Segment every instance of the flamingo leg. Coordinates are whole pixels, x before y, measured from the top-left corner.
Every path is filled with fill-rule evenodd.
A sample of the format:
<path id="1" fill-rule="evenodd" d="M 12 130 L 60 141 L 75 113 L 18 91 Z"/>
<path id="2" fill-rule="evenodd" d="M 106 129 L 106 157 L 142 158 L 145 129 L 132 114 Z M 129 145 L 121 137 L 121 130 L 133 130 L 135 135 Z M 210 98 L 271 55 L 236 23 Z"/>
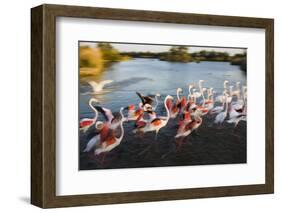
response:
<path id="1" fill-rule="evenodd" d="M 155 137 L 155 141 L 157 141 L 159 131 L 161 130 L 159 129 L 157 129 L 156 132 Z"/>
<path id="2" fill-rule="evenodd" d="M 95 159 L 96 161 L 100 166 L 104 167 L 105 158 L 107 153 L 102 153 L 100 154 L 95 156 Z"/>
<path id="3" fill-rule="evenodd" d="M 185 137 L 181 137 L 177 139 L 176 142 L 176 152 L 180 152 L 182 150 L 182 146 L 184 141 L 183 142 L 184 138 Z"/>
<path id="4" fill-rule="evenodd" d="M 101 163 L 102 163 L 103 166 L 104 164 L 106 155 L 107 155 L 106 151 L 103 155 Z"/>

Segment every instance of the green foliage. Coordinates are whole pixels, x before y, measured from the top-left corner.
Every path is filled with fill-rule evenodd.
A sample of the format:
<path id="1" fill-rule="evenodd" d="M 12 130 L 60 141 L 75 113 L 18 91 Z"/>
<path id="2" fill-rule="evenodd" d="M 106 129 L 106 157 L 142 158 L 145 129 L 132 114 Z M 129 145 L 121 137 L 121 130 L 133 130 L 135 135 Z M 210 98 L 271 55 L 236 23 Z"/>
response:
<path id="1" fill-rule="evenodd" d="M 115 49 L 114 49 L 112 45 L 108 43 L 100 43 L 97 45 L 97 49 L 98 48 L 101 50 L 104 62 L 105 62 L 105 65 L 109 65 L 114 62 L 118 62 L 122 60 L 122 57 L 119 52 Z"/>
<path id="2" fill-rule="evenodd" d="M 235 54 L 235 55 L 231 57 L 231 64 L 234 65 L 239 65 L 241 70 L 246 71 L 247 71 L 247 56 L 245 51 L 243 54 Z"/>
<path id="3" fill-rule="evenodd" d="M 168 53 L 164 54 L 160 57 L 160 60 L 163 60 L 173 62 L 188 62 L 192 61 L 192 57 L 188 52 L 188 48 L 184 46 L 175 46 L 170 49 Z"/>

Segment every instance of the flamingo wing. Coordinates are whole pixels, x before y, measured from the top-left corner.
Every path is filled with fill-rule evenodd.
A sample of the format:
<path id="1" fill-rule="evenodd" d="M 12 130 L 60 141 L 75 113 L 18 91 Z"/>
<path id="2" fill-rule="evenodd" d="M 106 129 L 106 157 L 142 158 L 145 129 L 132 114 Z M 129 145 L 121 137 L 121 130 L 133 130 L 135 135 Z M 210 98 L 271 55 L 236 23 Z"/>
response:
<path id="1" fill-rule="evenodd" d="M 81 120 L 79 124 L 80 128 L 82 128 L 86 126 L 92 125 L 93 123 L 93 119 L 85 118 Z"/>
<path id="2" fill-rule="evenodd" d="M 98 83 L 94 81 L 90 81 L 88 82 L 92 88 L 93 92 L 98 92 L 102 90 L 105 85 L 110 83 L 114 81 L 111 80 L 106 80 L 102 81 Z"/>
<path id="3" fill-rule="evenodd" d="M 96 135 L 92 138 L 91 138 L 87 144 L 85 150 L 84 148 L 83 152 L 87 152 L 91 151 L 92 148 L 96 146 L 97 146 L 100 141 L 100 135 L 98 135 L 100 134 Z"/>
<path id="4" fill-rule="evenodd" d="M 139 96 L 139 97 L 141 100 L 143 104 L 143 106 L 146 104 L 152 105 L 153 101 L 153 100 L 154 99 L 149 96 L 144 96 L 138 92 L 135 93 Z"/>
<path id="5" fill-rule="evenodd" d="M 97 110 L 98 111 L 101 113 L 102 113 L 102 114 L 106 120 L 106 121 L 111 122 L 114 117 L 111 111 L 111 110 L 108 109 L 103 107 L 98 106 L 94 106 Z"/>
<path id="6" fill-rule="evenodd" d="M 105 81 L 101 81 L 99 84 L 102 88 L 107 84 L 109 84 L 113 82 L 113 80 L 103 80 Z"/>

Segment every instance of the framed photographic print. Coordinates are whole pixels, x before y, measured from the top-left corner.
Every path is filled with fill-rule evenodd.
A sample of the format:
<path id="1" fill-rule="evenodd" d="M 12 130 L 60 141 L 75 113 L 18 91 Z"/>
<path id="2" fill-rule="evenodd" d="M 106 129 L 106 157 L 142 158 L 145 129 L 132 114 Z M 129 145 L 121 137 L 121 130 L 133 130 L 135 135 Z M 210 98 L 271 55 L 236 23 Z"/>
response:
<path id="1" fill-rule="evenodd" d="M 31 153 L 31 203 L 42 208 L 169 200 L 273 193 L 274 189 L 274 97 L 274 54 L 273 19 L 193 14 L 55 5 L 42 5 L 31 9 L 31 34 L 32 130 Z"/>

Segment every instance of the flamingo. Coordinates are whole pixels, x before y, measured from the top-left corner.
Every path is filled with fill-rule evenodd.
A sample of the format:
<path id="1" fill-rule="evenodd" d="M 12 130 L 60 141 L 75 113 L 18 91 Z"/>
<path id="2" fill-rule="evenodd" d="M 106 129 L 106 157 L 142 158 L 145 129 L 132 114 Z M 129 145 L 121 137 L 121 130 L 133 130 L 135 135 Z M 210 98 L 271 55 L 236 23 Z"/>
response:
<path id="1" fill-rule="evenodd" d="M 203 83 L 206 81 L 203 80 L 199 80 L 198 84 L 199 90 L 199 92 L 196 92 L 194 89 L 193 94 L 193 96 L 196 98 L 201 98 L 199 97 L 203 96 L 202 91 L 203 87 Z"/>
<path id="2" fill-rule="evenodd" d="M 188 94 L 188 99 L 187 97 L 188 101 L 193 101 L 193 97 L 192 90 L 194 86 L 192 85 L 194 84 L 188 84 L 188 89 L 189 93 Z"/>
<path id="3" fill-rule="evenodd" d="M 232 96 L 236 96 L 237 98 L 237 100 L 239 100 L 241 95 L 240 82 L 236 82 L 236 90 L 233 91 L 233 87 L 232 86 L 232 90 L 230 95 Z"/>
<path id="4" fill-rule="evenodd" d="M 182 102 L 181 104 L 182 99 L 179 97 L 179 93 L 183 92 L 182 91 L 182 89 L 181 88 L 177 88 L 176 93 L 177 99 L 176 101 L 170 109 L 170 118 L 176 118 L 178 114 L 181 111 L 182 105 L 181 106 Z"/>
<path id="5" fill-rule="evenodd" d="M 152 108 L 153 111 L 157 111 L 156 110 L 158 106 L 159 102 L 158 98 L 161 98 L 161 95 L 158 93 L 156 93 L 155 96 L 156 105 L 153 107 Z"/>
<path id="6" fill-rule="evenodd" d="M 192 115 L 188 112 L 185 116 L 184 120 L 180 122 L 179 128 L 178 128 L 176 136 L 175 137 L 178 151 L 182 145 L 183 139 L 189 135 L 195 130 L 199 128 L 203 121 L 201 117 L 202 116 L 201 112 L 194 109 Z"/>
<path id="7" fill-rule="evenodd" d="M 232 118 L 226 121 L 229 123 L 234 123 L 234 129 L 238 124 L 239 122 L 243 120 L 244 121 L 246 121 L 247 118 L 245 113 L 242 113 L 238 115 L 237 116 Z"/>
<path id="8" fill-rule="evenodd" d="M 137 119 L 135 123 L 135 130 L 134 128 L 133 133 L 144 133 L 144 129 L 146 125 L 150 123 L 152 120 L 156 118 L 156 113 L 154 112 L 150 112 L 149 115 L 149 119 L 144 119 L 143 114 L 140 115 Z"/>
<path id="9" fill-rule="evenodd" d="M 105 135 L 109 129 L 107 123 L 102 123 L 104 122 L 97 121 L 96 124 L 96 129 L 98 130 L 98 134 L 97 134 L 90 139 L 87 144 L 85 150 L 84 148 L 83 152 L 90 152 L 100 141 L 101 135 Z"/>
<path id="10" fill-rule="evenodd" d="M 124 108 L 122 107 L 121 106 L 120 112 L 121 116 L 121 120 L 119 124 L 118 125 L 121 129 L 121 135 L 118 137 L 116 137 L 116 131 L 114 130 L 110 131 L 109 134 L 100 136 L 100 142 L 96 148 L 95 151 L 95 155 L 98 155 L 102 153 L 106 153 L 109 152 L 118 146 L 121 142 L 124 136 L 124 130 L 123 123 L 125 119 L 123 113 Z"/>
<path id="11" fill-rule="evenodd" d="M 200 93 L 203 99 L 203 101 L 201 105 L 196 105 L 196 96 L 193 98 L 195 99 L 194 102 L 191 103 L 191 105 L 189 105 L 189 111 L 191 111 L 195 109 L 196 109 L 202 113 L 202 115 L 206 115 L 209 111 L 208 108 L 205 107 L 205 102 L 206 102 L 205 98 L 204 93 L 207 89 L 205 88 L 201 88 L 201 93 Z M 194 93 L 194 88 L 193 91 Z"/>
<path id="12" fill-rule="evenodd" d="M 101 93 L 103 89 L 106 84 L 109 84 L 113 82 L 113 80 L 106 80 L 99 82 L 99 83 L 95 81 L 90 81 L 88 82 L 92 88 L 93 93 L 96 94 Z"/>
<path id="13" fill-rule="evenodd" d="M 139 109 L 135 109 L 135 105 L 130 105 L 124 109 L 127 109 L 128 111 L 127 121 L 133 121 L 138 119 L 140 115 L 143 115 L 144 110 L 142 108 L 141 102 L 139 105 Z"/>
<path id="14" fill-rule="evenodd" d="M 106 121 L 105 123 L 108 125 L 109 129 L 116 129 L 119 125 L 123 117 L 121 112 L 124 108 L 120 108 L 120 111 L 112 113 L 111 110 L 108 109 L 103 107 L 97 106 L 94 107 L 104 116 L 104 117 Z"/>
<path id="15" fill-rule="evenodd" d="M 106 122 L 99 122 L 101 121 L 96 122 L 96 129 L 98 130 L 98 134 L 91 138 L 88 142 L 85 149 L 84 148 L 83 152 L 88 152 L 93 149 L 93 147 L 97 146 L 101 141 L 104 138 L 117 128 L 120 124 L 121 121 L 124 120 L 122 112 L 123 108 L 121 108 L 119 113 L 113 113 L 108 109 L 103 107 L 95 106 L 95 107 L 98 111 L 102 113 L 102 114 L 105 118 Z"/>
<path id="16" fill-rule="evenodd" d="M 204 106 L 207 110 L 208 108 L 208 111 L 212 109 L 214 107 L 213 92 L 213 88 L 209 88 L 207 91 L 208 94 L 207 99 L 204 104 Z"/>
<path id="17" fill-rule="evenodd" d="M 139 96 L 140 100 L 141 98 L 141 103 L 139 104 L 144 111 L 148 111 L 152 109 L 153 98 L 152 98 L 149 96 L 145 96 L 141 94 L 138 92 L 135 93 Z"/>
<path id="18" fill-rule="evenodd" d="M 228 106 L 229 104 L 227 102 L 228 99 L 226 98 L 228 98 L 226 92 L 225 95 L 225 110 L 221 112 L 218 114 L 217 115 L 214 122 L 216 124 L 222 124 L 227 116 L 228 110 Z"/>
<path id="19" fill-rule="evenodd" d="M 166 111 L 167 114 L 166 117 L 157 117 L 150 122 L 146 124 L 143 130 L 143 132 L 156 132 L 155 139 L 156 140 L 157 140 L 157 136 L 160 129 L 166 126 L 170 118 L 170 111 L 168 107 L 169 107 L 171 99 L 172 101 L 173 99 L 173 97 L 169 95 L 167 95 L 165 99 L 164 104 Z"/>
<path id="20" fill-rule="evenodd" d="M 228 85 L 229 81 L 225 80 L 223 84 L 223 88 L 224 88 L 223 94 L 216 97 L 216 102 L 220 102 L 223 103 L 226 101 L 224 100 L 225 96 L 224 93 L 228 93 Z"/>
<path id="21" fill-rule="evenodd" d="M 221 106 L 217 106 L 210 110 L 210 114 L 217 114 L 223 111 L 224 109 L 225 102 L 223 102 Z"/>
<path id="22" fill-rule="evenodd" d="M 81 130 L 85 133 L 96 121 L 98 116 L 98 112 L 97 111 L 92 104 L 93 102 L 98 103 L 100 102 L 97 99 L 93 98 L 91 98 L 88 103 L 90 107 L 94 112 L 95 114 L 94 118 L 84 118 L 80 120 L 79 124 L 80 130 Z"/>

